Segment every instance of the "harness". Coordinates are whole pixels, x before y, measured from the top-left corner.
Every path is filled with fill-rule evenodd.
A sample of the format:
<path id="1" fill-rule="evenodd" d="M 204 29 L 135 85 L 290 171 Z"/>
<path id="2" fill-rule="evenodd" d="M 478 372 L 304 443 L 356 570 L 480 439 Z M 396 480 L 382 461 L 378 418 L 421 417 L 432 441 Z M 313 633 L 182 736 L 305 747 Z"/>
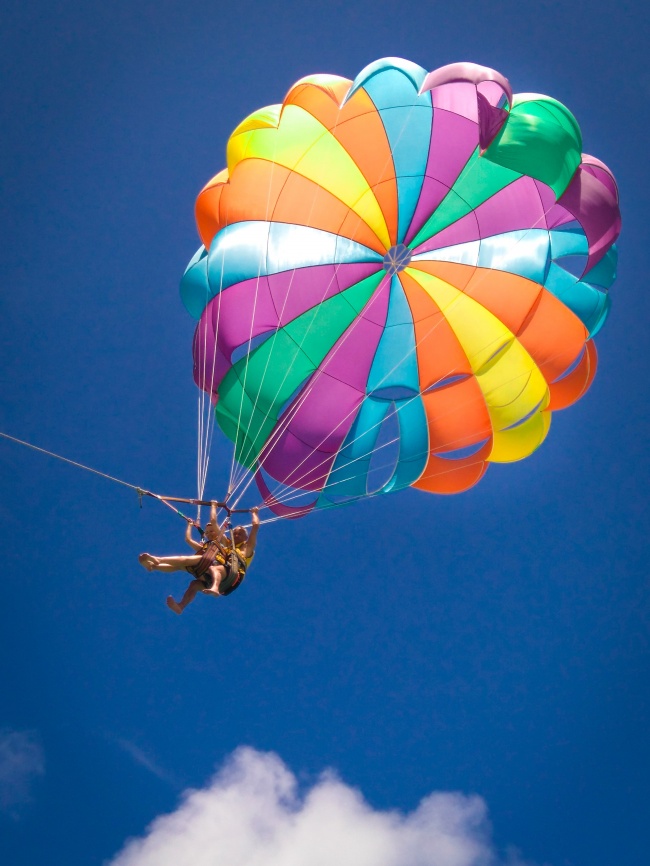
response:
<path id="1" fill-rule="evenodd" d="M 232 550 L 227 556 L 225 564 L 226 570 L 226 575 L 219 585 L 219 595 L 228 595 L 238 588 L 244 579 L 246 571 L 246 562 L 236 550 Z"/>
<path id="2" fill-rule="evenodd" d="M 227 573 L 219 586 L 219 595 L 228 595 L 238 588 L 245 576 L 246 568 L 246 563 L 242 556 L 234 548 L 230 551 L 215 540 L 207 543 L 200 559 L 195 565 L 187 567 L 187 571 L 203 582 L 207 590 L 211 589 L 213 584 L 208 571 L 216 562 L 225 567 Z"/>

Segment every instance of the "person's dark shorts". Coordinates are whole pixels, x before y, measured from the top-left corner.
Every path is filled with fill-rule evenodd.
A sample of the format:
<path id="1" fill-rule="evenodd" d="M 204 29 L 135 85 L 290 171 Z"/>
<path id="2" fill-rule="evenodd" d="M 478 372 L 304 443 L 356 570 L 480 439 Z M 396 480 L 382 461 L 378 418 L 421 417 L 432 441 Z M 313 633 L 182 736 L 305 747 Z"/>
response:
<path id="1" fill-rule="evenodd" d="M 246 569 L 246 563 L 240 558 L 231 554 L 226 565 L 226 574 L 219 586 L 219 591 L 220 595 L 229 595 L 239 586 L 245 577 Z"/>
<path id="2" fill-rule="evenodd" d="M 187 566 L 186 571 L 194 577 L 202 582 L 205 589 L 212 589 L 214 585 L 215 581 L 214 577 L 210 570 L 207 570 L 201 574 L 197 573 L 200 563 L 194 566 Z M 219 564 L 215 562 L 214 565 Z"/>
<path id="3" fill-rule="evenodd" d="M 196 578 L 202 582 L 205 588 L 209 590 L 213 588 L 215 581 L 212 573 L 209 571 L 201 575 Z"/>

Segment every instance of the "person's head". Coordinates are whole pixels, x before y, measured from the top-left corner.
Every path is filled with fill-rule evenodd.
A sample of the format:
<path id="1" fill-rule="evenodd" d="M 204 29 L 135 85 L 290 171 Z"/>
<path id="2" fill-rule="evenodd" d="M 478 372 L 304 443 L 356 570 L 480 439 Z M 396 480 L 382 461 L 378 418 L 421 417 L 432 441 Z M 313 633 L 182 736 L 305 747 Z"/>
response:
<path id="1" fill-rule="evenodd" d="M 204 531 L 205 537 L 209 540 L 214 540 L 218 535 L 218 528 L 217 524 L 211 521 L 206 524 Z"/>
<path id="2" fill-rule="evenodd" d="M 247 541 L 248 537 L 248 532 L 244 526 L 238 525 L 233 530 L 233 535 L 235 543 L 238 546 L 242 545 Z"/>

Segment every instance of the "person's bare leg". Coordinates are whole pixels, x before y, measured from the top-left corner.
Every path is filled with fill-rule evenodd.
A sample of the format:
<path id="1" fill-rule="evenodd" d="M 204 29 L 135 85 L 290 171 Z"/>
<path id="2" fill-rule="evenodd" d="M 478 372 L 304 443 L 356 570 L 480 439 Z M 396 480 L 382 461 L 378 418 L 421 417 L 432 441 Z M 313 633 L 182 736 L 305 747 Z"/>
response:
<path id="1" fill-rule="evenodd" d="M 212 578 L 212 585 L 208 591 L 218 596 L 219 592 L 219 587 L 226 574 L 225 566 L 221 565 L 214 565 L 209 568 L 209 572 Z"/>
<path id="2" fill-rule="evenodd" d="M 201 580 L 196 579 L 190 582 L 180 602 L 176 602 L 172 596 L 169 596 L 166 601 L 167 605 L 171 610 L 180 615 L 188 604 L 189 605 L 195 598 L 198 593 L 204 586 Z"/>
<path id="3" fill-rule="evenodd" d="M 202 558 L 201 555 L 179 556 L 156 557 L 149 554 L 144 553 L 139 556 L 139 562 L 146 570 L 150 571 L 173 572 L 185 570 L 188 566 L 192 566 L 198 564 Z"/>
<path id="4" fill-rule="evenodd" d="M 139 563 L 148 571 L 153 571 L 153 564 L 155 560 L 155 557 L 148 553 L 141 553 L 138 558 Z"/>

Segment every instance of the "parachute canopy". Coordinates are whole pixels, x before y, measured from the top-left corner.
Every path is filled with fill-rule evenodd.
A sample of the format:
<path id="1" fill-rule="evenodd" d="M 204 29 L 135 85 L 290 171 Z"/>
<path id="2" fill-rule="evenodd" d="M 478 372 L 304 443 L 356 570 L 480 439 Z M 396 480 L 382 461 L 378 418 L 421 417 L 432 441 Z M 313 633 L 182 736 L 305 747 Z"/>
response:
<path id="1" fill-rule="evenodd" d="M 266 500 L 277 513 L 291 515 L 409 486 L 436 493 L 455 493 L 473 486 L 491 463 L 517 461 L 531 454 L 547 436 L 552 412 L 578 400 L 594 378 L 597 354 L 592 339 L 608 315 L 620 224 L 617 187 L 609 169 L 595 158 L 582 154 L 581 131 L 569 109 L 547 95 L 513 94 L 507 79 L 493 70 L 466 62 L 429 72 L 406 59 L 388 58 L 370 64 L 353 82 L 334 75 L 312 75 L 294 84 L 283 102 L 254 112 L 234 130 L 227 145 L 227 166 L 199 194 L 195 212 L 203 245 L 189 264 L 181 285 L 182 301 L 198 320 L 193 347 L 195 382 L 212 397 L 219 427 L 234 442 L 236 461 L 254 473 Z"/>

